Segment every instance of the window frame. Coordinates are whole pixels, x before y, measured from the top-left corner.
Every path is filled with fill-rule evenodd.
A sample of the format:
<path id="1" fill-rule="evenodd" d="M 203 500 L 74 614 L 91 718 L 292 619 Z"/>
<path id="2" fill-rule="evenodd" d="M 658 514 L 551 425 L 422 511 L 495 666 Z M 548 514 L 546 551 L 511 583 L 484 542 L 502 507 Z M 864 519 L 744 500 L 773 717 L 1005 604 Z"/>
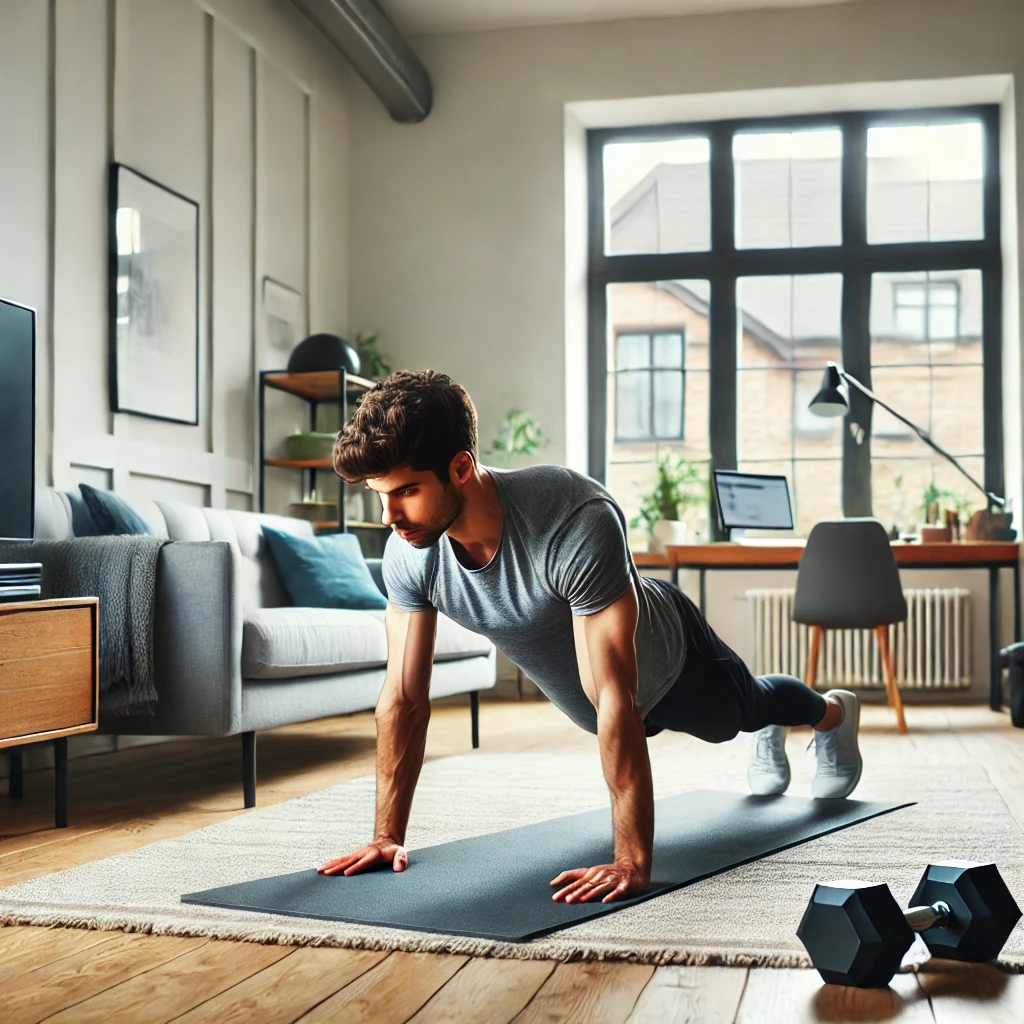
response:
<path id="1" fill-rule="evenodd" d="M 871 388 L 870 282 L 874 273 L 940 272 L 976 269 L 982 272 L 984 481 L 987 490 L 1004 493 L 1002 409 L 1002 281 L 999 106 L 989 105 L 863 111 L 587 130 L 588 213 L 588 471 L 599 481 L 606 480 L 608 415 L 607 368 L 608 321 L 607 288 L 610 284 L 696 279 L 709 281 L 709 432 L 712 469 L 737 469 L 737 281 L 741 277 L 837 273 L 843 274 L 841 349 L 843 367 Z M 867 238 L 867 129 L 874 126 L 955 123 L 968 119 L 979 119 L 983 126 L 983 237 L 975 240 L 868 244 Z M 735 195 L 733 140 L 737 132 L 799 130 L 834 127 L 842 130 L 841 189 L 841 243 L 836 246 L 740 250 L 735 244 Z M 603 148 L 608 142 L 649 142 L 696 135 L 709 138 L 711 249 L 701 252 L 605 255 Z M 855 391 L 850 395 L 851 413 L 866 433 L 861 445 L 844 429 L 842 457 L 842 508 L 845 516 L 871 516 L 871 403 Z M 715 516 L 711 516 L 715 537 L 722 536 Z"/>
<path id="2" fill-rule="evenodd" d="M 614 348 L 617 354 L 619 338 L 628 336 L 647 337 L 648 361 L 644 366 L 620 368 L 616 365 L 612 372 L 616 375 L 641 372 L 647 374 L 647 388 L 649 400 L 648 424 L 649 432 L 647 436 L 634 438 L 620 436 L 619 429 L 618 411 L 616 407 L 614 437 L 615 443 L 630 444 L 649 444 L 685 440 L 686 394 L 686 325 L 671 329 L 632 327 L 617 332 L 614 337 Z M 655 374 L 659 371 L 679 373 L 681 387 L 680 404 L 680 419 L 678 433 L 670 436 L 657 434 L 655 427 L 654 388 Z M 681 345 L 679 366 L 670 366 L 654 362 L 654 339 L 658 337 L 679 337 Z"/>

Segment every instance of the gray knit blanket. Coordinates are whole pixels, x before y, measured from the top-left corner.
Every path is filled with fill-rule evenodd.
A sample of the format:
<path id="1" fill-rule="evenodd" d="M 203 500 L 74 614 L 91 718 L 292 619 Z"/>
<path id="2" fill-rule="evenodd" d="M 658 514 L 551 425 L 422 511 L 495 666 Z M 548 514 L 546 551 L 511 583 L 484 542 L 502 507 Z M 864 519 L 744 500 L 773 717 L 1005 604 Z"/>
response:
<path id="1" fill-rule="evenodd" d="M 41 562 L 43 566 L 42 591 L 43 598 L 94 596 L 99 597 L 100 627 L 100 710 L 101 716 L 154 716 L 157 702 L 153 647 L 157 559 L 166 539 L 145 535 L 122 535 L 35 542 L 29 545 L 0 544 L 0 562 Z"/>

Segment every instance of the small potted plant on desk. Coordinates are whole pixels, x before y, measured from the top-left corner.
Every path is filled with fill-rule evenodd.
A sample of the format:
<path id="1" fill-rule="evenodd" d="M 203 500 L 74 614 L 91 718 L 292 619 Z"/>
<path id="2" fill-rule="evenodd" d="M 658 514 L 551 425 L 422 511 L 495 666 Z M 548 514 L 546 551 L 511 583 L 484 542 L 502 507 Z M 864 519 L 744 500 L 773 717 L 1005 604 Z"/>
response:
<path id="1" fill-rule="evenodd" d="M 941 542 L 958 541 L 962 538 L 962 525 L 967 522 L 970 512 L 970 503 L 964 495 L 938 487 L 933 480 L 925 489 L 922 499 L 924 517 L 919 528 L 920 541 L 931 542 Z"/>
<path id="2" fill-rule="evenodd" d="M 708 500 L 708 482 L 703 464 L 692 462 L 672 452 L 666 452 L 657 459 L 655 470 L 655 481 L 651 490 L 642 495 L 639 514 L 631 520 L 631 526 L 635 528 L 645 522 L 652 539 L 651 550 L 656 553 L 664 553 L 666 546 L 687 543 L 689 536 L 689 525 L 680 518 L 682 510 L 706 505 Z"/>

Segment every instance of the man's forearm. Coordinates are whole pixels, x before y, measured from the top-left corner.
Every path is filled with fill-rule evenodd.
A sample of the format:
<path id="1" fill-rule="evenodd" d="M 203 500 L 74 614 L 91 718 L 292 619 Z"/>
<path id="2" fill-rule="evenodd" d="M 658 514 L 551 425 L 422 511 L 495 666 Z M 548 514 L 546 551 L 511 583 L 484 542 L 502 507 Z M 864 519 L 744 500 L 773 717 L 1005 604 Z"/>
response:
<path id="1" fill-rule="evenodd" d="M 414 791 L 422 765 L 430 713 L 429 700 L 421 703 L 400 702 L 378 707 L 376 718 L 377 733 L 375 837 L 387 836 L 400 845 L 404 844 Z"/>
<path id="2" fill-rule="evenodd" d="M 598 736 L 604 773 L 611 794 L 615 861 L 619 863 L 630 863 L 649 878 L 653 849 L 654 819 L 653 785 L 643 720 L 631 701 L 609 694 L 598 709 Z"/>

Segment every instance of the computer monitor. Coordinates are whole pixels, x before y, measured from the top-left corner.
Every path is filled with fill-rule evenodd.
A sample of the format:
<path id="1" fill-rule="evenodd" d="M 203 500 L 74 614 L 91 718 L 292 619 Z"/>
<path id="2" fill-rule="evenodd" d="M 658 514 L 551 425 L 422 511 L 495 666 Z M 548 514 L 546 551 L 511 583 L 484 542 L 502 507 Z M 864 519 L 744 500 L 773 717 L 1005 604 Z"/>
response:
<path id="1" fill-rule="evenodd" d="M 722 526 L 728 530 L 757 529 L 788 530 L 794 526 L 787 481 L 784 476 L 746 473 L 734 471 L 715 470 L 714 475 L 714 485 Z"/>
<path id="2" fill-rule="evenodd" d="M 34 527 L 34 499 L 35 359 L 35 341 L 36 319 L 34 310 L 0 297 L 0 539 L 32 540 Z"/>

